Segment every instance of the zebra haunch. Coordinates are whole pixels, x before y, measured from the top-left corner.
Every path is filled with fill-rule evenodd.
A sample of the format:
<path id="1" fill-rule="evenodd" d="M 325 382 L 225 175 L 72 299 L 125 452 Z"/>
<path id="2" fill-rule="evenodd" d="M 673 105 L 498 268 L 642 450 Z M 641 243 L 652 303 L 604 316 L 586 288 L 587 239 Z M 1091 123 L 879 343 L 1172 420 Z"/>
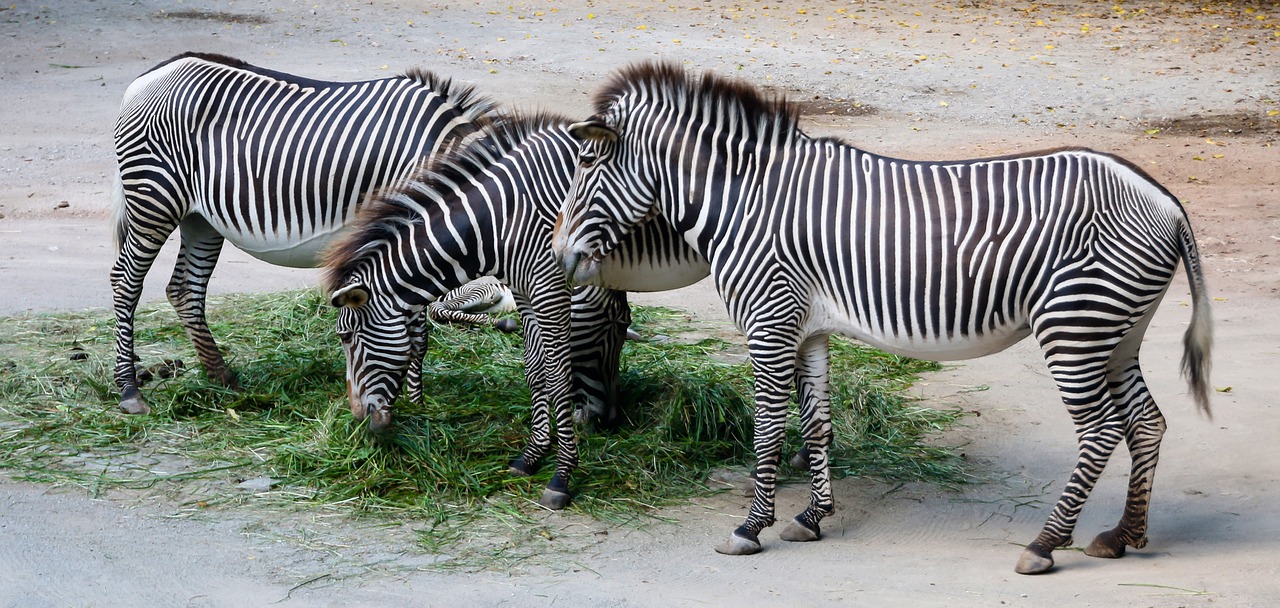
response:
<path id="1" fill-rule="evenodd" d="M 668 63 L 628 66 L 596 94 L 594 115 L 570 129 L 580 142 L 578 167 L 552 245 L 564 271 L 580 282 L 590 281 L 618 240 L 639 227 L 669 224 L 709 260 L 717 290 L 747 341 L 755 380 L 755 493 L 747 519 L 717 551 L 743 555 L 760 551 L 759 531 L 774 523 L 776 477 L 792 384 L 798 392 L 805 448 L 812 477 L 810 505 L 781 533 L 785 541 L 819 540 L 820 521 L 833 510 L 828 458 L 831 435 L 828 382 L 828 335 L 842 333 L 896 354 L 935 360 L 955 360 L 995 353 L 1034 335 L 1075 425 L 1079 457 L 1065 489 L 1039 534 L 1024 550 L 1015 570 L 1035 574 L 1053 568 L 1052 550 L 1069 543 L 1080 511 L 1114 449 L 1124 441 L 1132 458 L 1127 500 L 1118 526 L 1097 536 L 1085 553 L 1110 558 L 1146 544 L 1149 498 L 1165 422 L 1144 382 L 1138 359 L 1142 337 L 1181 262 L 1189 279 L 1194 312 L 1184 340 L 1183 369 L 1197 405 L 1207 413 L 1210 328 L 1209 298 L 1189 221 L 1178 200 L 1141 170 L 1118 157 L 1078 148 L 976 160 L 910 161 L 875 155 L 830 138 L 810 138 L 800 130 L 795 110 L 784 101 L 766 99 L 748 85 L 709 74 L 697 78 Z"/>
<path id="2" fill-rule="evenodd" d="M 531 432 L 527 446 L 510 467 L 513 474 L 530 474 L 555 443 L 557 467 L 541 499 L 546 507 L 561 508 L 569 501 L 569 479 L 577 459 L 567 377 L 570 351 L 587 349 L 570 343 L 570 289 L 549 251 L 554 220 L 569 186 L 577 146 L 567 131 L 569 120 L 549 115 L 499 117 L 464 147 L 433 157 L 426 169 L 402 187 L 379 195 L 362 210 L 352 231 L 328 253 L 325 287 L 339 311 L 338 330 L 346 355 L 351 407 L 366 410 L 381 424 L 386 424 L 408 365 L 413 319 L 435 299 L 463 282 L 491 274 L 510 287 L 524 326 L 525 372 L 532 399 Z M 644 257 L 633 255 L 625 242 L 605 265 L 612 289 L 669 289 L 690 284 L 708 275 L 707 264 L 671 231 L 660 227 L 636 236 L 646 244 Z M 590 288 L 594 292 L 626 298 L 623 292 Z"/>
<path id="3" fill-rule="evenodd" d="M 425 71 L 361 82 L 325 82 L 270 70 L 220 55 L 187 53 L 165 61 L 134 80 L 124 96 L 114 134 L 119 167 L 115 188 L 117 256 L 111 274 L 116 324 L 115 380 L 122 395 L 120 408 L 127 413 L 147 413 L 134 364 L 134 314 L 145 278 L 164 242 L 179 228 L 181 239 L 176 265 L 166 291 L 209 377 L 229 387 L 238 385 L 208 327 L 205 314 L 207 286 L 225 240 L 267 263 L 298 267 L 318 266 L 318 253 L 343 230 L 368 192 L 401 184 L 428 155 L 476 131 L 475 122 L 494 112 L 494 103 L 467 88 Z M 574 363 L 575 394 L 591 416 L 610 418 L 618 368 L 608 368 L 609 357 L 584 354 Z M 601 333 L 621 331 L 628 318 L 602 319 L 598 301 L 575 302 L 575 326 L 582 342 L 621 340 Z M 487 316 L 457 314 L 450 309 L 466 305 L 467 294 L 452 294 L 437 302 L 430 315 L 438 321 L 492 322 Z M 420 386 L 420 360 L 410 374 L 411 385 Z M 425 341 L 426 324 L 416 329 Z M 628 314 L 610 305 L 612 315 Z"/>

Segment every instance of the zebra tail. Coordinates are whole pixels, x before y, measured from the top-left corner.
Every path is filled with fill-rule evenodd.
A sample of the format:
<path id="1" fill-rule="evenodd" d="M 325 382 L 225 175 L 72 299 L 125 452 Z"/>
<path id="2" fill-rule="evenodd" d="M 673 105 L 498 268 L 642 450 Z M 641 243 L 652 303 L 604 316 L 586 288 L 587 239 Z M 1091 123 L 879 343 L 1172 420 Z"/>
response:
<path id="1" fill-rule="evenodd" d="M 114 230 L 113 235 L 116 254 L 120 253 L 128 233 L 128 223 L 122 177 L 118 169 L 114 175 L 113 196 L 113 206 L 112 210 Z"/>
<path id="2" fill-rule="evenodd" d="M 1209 374 L 1211 366 L 1210 354 L 1213 338 L 1210 301 L 1197 245 L 1188 222 L 1184 219 L 1180 224 L 1180 240 L 1182 259 L 1187 275 L 1192 299 L 1193 315 L 1183 339 L 1184 350 L 1181 362 L 1182 375 L 1186 378 L 1193 397 L 1200 411 L 1212 419 L 1209 400 Z"/>

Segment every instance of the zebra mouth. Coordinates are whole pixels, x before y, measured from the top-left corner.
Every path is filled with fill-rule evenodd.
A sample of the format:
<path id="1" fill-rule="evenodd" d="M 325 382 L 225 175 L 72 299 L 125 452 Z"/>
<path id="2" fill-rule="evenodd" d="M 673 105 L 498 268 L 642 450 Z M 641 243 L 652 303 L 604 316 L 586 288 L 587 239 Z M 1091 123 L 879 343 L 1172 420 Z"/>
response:
<path id="1" fill-rule="evenodd" d="M 597 278 L 599 274 L 604 254 L 601 249 L 596 249 L 589 254 L 579 256 L 574 265 L 572 275 L 573 283 L 579 285 L 593 283 Z"/>

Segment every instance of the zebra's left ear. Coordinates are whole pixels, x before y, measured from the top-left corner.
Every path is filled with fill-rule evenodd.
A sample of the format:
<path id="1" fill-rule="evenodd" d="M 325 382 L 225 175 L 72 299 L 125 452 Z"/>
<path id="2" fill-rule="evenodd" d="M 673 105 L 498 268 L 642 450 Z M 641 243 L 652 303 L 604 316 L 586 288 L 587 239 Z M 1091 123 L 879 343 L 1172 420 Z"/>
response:
<path id="1" fill-rule="evenodd" d="M 361 283 L 354 283 L 345 286 L 335 291 L 332 295 L 330 301 L 331 305 L 337 308 L 345 307 L 358 308 L 364 306 L 368 301 L 370 297 L 368 290 Z"/>
<path id="2" fill-rule="evenodd" d="M 579 140 L 594 140 L 617 141 L 619 137 L 618 133 L 601 121 L 597 120 L 589 120 L 572 124 L 568 127 L 568 131 L 571 136 Z"/>

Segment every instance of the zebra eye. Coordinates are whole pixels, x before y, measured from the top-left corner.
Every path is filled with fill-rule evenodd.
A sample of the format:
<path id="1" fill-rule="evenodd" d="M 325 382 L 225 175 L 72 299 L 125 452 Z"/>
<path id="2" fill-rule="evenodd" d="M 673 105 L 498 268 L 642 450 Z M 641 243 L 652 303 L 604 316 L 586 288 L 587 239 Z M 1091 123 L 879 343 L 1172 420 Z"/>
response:
<path id="1" fill-rule="evenodd" d="M 349 331 L 339 331 L 338 336 L 340 340 L 343 344 L 348 344 L 352 341 L 353 337 L 353 332 Z"/>
<path id="2" fill-rule="evenodd" d="M 579 165 L 585 168 L 590 168 L 598 161 L 598 155 L 591 153 L 580 153 L 579 158 Z"/>

